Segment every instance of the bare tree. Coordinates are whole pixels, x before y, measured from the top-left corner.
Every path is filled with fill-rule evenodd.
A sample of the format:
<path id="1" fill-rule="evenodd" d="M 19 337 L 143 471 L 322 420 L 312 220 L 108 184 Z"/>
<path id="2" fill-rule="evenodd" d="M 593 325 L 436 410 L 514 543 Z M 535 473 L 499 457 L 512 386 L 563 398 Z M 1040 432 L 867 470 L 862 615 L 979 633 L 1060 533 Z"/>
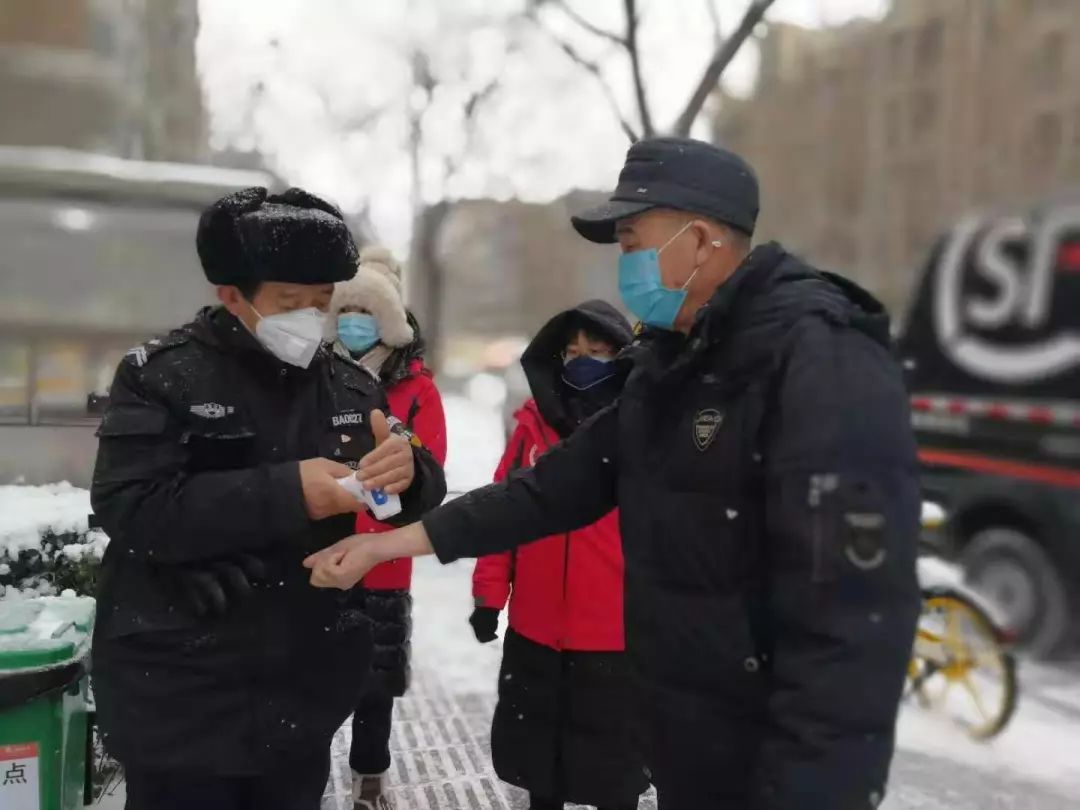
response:
<path id="1" fill-rule="evenodd" d="M 704 0 L 705 5 L 713 27 L 713 33 L 714 47 L 718 49 L 724 40 L 720 20 L 719 13 L 714 0 Z"/>
<path id="2" fill-rule="evenodd" d="M 418 284 L 408 286 L 409 300 L 424 328 L 425 338 L 429 348 L 428 362 L 437 369 L 440 365 L 443 342 L 442 305 L 446 271 L 438 250 L 438 242 L 443 226 L 451 209 L 446 200 L 426 207 L 421 166 L 424 153 L 428 146 L 425 141 L 423 123 L 441 81 L 432 69 L 428 55 L 419 47 L 411 55 L 413 87 L 419 91 L 409 109 L 409 149 L 411 172 L 411 204 L 413 223 L 413 234 L 410 261 L 410 272 Z M 462 123 L 465 134 L 465 146 L 457 155 L 445 155 L 441 163 L 440 186 L 444 188 L 473 150 L 477 122 L 484 103 L 496 94 L 501 85 L 497 72 L 494 77 L 471 91 L 462 106 Z M 506 56 L 510 55 L 518 46 L 511 40 Z"/>
<path id="3" fill-rule="evenodd" d="M 624 11 L 626 22 L 626 31 L 624 40 L 631 64 L 634 88 L 636 98 L 643 131 L 645 137 L 652 137 L 655 133 L 647 99 L 647 95 L 642 74 L 637 35 L 640 19 L 637 8 L 636 0 L 624 0 Z"/>
<path id="4" fill-rule="evenodd" d="M 546 31 L 550 34 L 559 48 L 574 62 L 594 77 L 613 113 L 616 117 L 623 131 L 632 142 L 638 140 L 638 135 L 633 126 L 622 112 L 615 94 L 614 90 L 605 78 L 599 63 L 588 59 L 578 52 L 571 44 Z"/>
<path id="5" fill-rule="evenodd" d="M 569 58 L 593 76 L 599 84 L 621 127 L 631 141 L 660 134 L 655 126 L 648 101 L 646 84 L 642 68 L 638 36 L 641 20 L 637 0 L 623 0 L 624 28 L 622 33 L 615 33 L 593 23 L 571 7 L 567 0 L 529 0 L 527 16 L 549 34 Z M 685 107 L 674 123 L 661 132 L 683 137 L 687 136 L 706 101 L 719 82 L 724 71 L 763 18 L 775 0 L 751 0 L 736 30 L 727 38 L 723 37 L 720 28 L 718 12 L 712 0 L 705 0 L 715 30 L 715 50 L 696 85 Z M 585 32 L 606 42 L 623 51 L 629 61 L 637 110 L 638 127 L 633 126 L 618 104 L 616 94 L 604 75 L 599 63 L 585 57 L 575 48 L 544 25 L 539 12 L 544 7 L 556 10 Z"/>
<path id="6" fill-rule="evenodd" d="M 568 0 L 527 0 L 526 16 L 552 39 L 564 54 L 596 81 L 607 103 L 630 142 L 659 134 L 650 108 L 638 37 L 642 20 L 638 0 L 623 0 L 624 24 L 621 32 L 610 31 L 592 22 L 569 5 Z M 414 177 L 413 193 L 415 217 L 411 268 L 421 285 L 414 298 L 431 345 L 433 365 L 438 366 L 443 334 L 442 303 L 446 273 L 438 248 L 438 240 L 452 208 L 445 201 L 429 207 L 424 207 L 419 171 L 420 156 L 423 149 L 421 123 L 423 112 L 421 108 L 411 121 L 410 145 Z M 706 0 L 714 30 L 715 50 L 678 120 L 662 132 L 686 136 L 727 66 L 761 21 L 774 0 L 752 0 L 735 32 L 726 39 L 722 35 L 715 0 Z M 586 56 L 575 46 L 544 25 L 539 12 L 545 5 L 563 15 L 581 30 L 609 47 L 622 52 L 629 61 L 636 109 L 636 126 L 620 106 L 615 92 L 604 73 L 599 62 Z M 499 87 L 496 79 L 475 91 L 464 106 L 464 120 L 468 143 L 476 122 L 478 109 Z M 437 83 L 424 56 L 418 54 L 414 61 L 414 84 L 423 90 L 423 96 L 429 104 Z M 448 160 L 444 167 L 444 181 L 457 171 L 458 162 Z"/>
<path id="7" fill-rule="evenodd" d="M 688 135 L 694 122 L 708 97 L 718 84 L 723 72 L 763 18 L 765 13 L 775 0 L 752 0 L 737 28 L 717 49 L 683 111 L 672 128 L 672 134 L 683 136 Z"/>

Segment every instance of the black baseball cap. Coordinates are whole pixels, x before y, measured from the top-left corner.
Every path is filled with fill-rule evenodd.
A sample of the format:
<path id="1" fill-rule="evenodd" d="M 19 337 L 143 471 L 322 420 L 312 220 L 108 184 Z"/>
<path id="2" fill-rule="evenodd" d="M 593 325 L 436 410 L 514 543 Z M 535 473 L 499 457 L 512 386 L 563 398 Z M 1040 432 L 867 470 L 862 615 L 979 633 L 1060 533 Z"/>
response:
<path id="1" fill-rule="evenodd" d="M 667 208 L 695 213 L 727 224 L 749 235 L 753 233 L 759 209 L 759 192 L 757 178 L 751 166 L 735 153 L 702 141 L 686 138 L 661 137 L 641 140 L 630 146 L 616 189 L 606 204 L 571 217 L 572 225 L 584 238 L 597 243 L 616 243 L 615 225 L 617 221 L 656 208 Z"/>

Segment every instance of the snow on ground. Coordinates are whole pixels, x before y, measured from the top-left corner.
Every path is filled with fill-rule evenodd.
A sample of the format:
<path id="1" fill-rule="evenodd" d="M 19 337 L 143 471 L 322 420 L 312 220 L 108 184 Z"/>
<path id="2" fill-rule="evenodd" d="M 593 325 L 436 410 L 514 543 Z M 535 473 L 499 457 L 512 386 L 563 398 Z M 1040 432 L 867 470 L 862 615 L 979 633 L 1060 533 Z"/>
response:
<path id="1" fill-rule="evenodd" d="M 502 636 L 504 628 L 500 628 L 500 639 L 488 644 L 480 644 L 476 639 L 468 622 L 473 606 L 471 587 L 472 560 L 463 560 L 443 567 L 433 558 L 424 558 L 416 562 L 417 580 L 414 594 L 413 635 L 413 654 L 417 664 L 437 673 L 450 691 L 487 691 L 495 686 L 502 653 Z"/>
<path id="2" fill-rule="evenodd" d="M 1006 775 L 1043 784 L 1050 788 L 1080 794 L 1080 681 L 1080 662 L 1052 664 L 1042 664 L 1022 659 L 1018 663 L 1019 700 L 1016 715 L 998 737 L 988 741 L 973 741 L 942 716 L 913 704 L 904 706 L 898 722 L 898 745 L 901 750 L 960 763 L 999 776 Z M 961 568 L 940 560 L 924 556 L 918 562 L 919 580 L 923 587 L 944 587 L 956 589 L 973 600 L 1000 621 L 1000 611 L 965 585 Z"/>
<path id="3" fill-rule="evenodd" d="M 1036 783 L 1064 795 L 1080 796 L 1080 670 L 1076 664 L 1042 665 L 1021 660 L 1019 672 L 1019 707 L 1011 722 L 997 738 L 981 742 L 970 739 L 946 719 L 913 705 L 903 707 L 898 725 L 898 746 L 901 752 L 910 752 L 971 767 L 1000 779 Z"/>
<path id="4" fill-rule="evenodd" d="M 491 483 L 503 451 L 505 440 L 499 412 L 493 408 L 478 404 L 464 397 L 449 395 L 444 398 L 448 438 L 448 449 L 446 467 L 447 484 L 451 497 Z"/>
<path id="5" fill-rule="evenodd" d="M 413 649 L 418 662 L 446 679 L 447 687 L 455 691 L 483 689 L 494 684 L 501 658 L 501 640 L 482 646 L 476 640 L 467 621 L 473 606 L 470 581 L 473 561 L 462 561 L 443 568 L 433 558 L 416 561 L 425 574 L 418 578 L 418 591 L 415 595 Z M 490 483 L 503 451 L 505 441 L 499 411 L 463 397 L 450 395 L 444 398 L 448 435 L 446 474 L 451 498 Z"/>
<path id="6" fill-rule="evenodd" d="M 445 677 L 451 689 L 474 689 L 486 679 L 494 683 L 501 658 L 501 640 L 482 646 L 475 639 L 467 622 L 473 606 L 470 580 L 473 561 L 463 561 L 444 567 L 431 560 L 420 560 L 417 565 L 430 567 L 430 576 L 424 578 L 424 598 L 416 600 L 413 647 L 425 664 Z M 505 440 L 500 411 L 461 396 L 448 395 L 444 399 L 448 436 L 446 472 L 448 491 L 451 498 L 491 483 L 505 447 Z M 505 612 L 501 618 L 505 624 Z"/>

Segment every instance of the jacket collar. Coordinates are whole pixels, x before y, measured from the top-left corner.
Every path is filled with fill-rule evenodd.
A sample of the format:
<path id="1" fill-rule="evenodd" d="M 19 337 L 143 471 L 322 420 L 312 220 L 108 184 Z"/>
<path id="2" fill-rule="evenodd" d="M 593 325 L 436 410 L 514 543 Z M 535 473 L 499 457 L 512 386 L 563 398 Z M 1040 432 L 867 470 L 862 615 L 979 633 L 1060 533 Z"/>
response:
<path id="1" fill-rule="evenodd" d="M 707 345 L 712 345 L 723 339 L 730 331 L 739 311 L 746 307 L 748 301 L 771 286 L 775 281 L 782 263 L 789 254 L 776 242 L 769 242 L 753 249 L 726 282 L 720 285 L 710 300 L 697 314 L 689 339 L 692 346 L 697 339 Z"/>

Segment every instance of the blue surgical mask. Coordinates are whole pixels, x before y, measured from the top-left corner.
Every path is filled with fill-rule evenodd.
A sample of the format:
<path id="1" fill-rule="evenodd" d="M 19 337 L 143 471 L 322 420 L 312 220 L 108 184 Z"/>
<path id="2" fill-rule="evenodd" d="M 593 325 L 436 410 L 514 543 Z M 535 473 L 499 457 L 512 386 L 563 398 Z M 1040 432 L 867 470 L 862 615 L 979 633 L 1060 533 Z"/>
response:
<path id="1" fill-rule="evenodd" d="M 585 355 L 567 360 L 564 366 L 562 380 L 571 388 L 581 391 L 587 390 L 609 379 L 614 375 L 613 360 L 594 357 Z"/>
<path id="2" fill-rule="evenodd" d="M 353 354 L 360 354 L 366 352 L 376 344 L 380 338 L 377 320 L 371 314 L 355 313 L 347 313 L 339 316 L 338 323 L 338 336 L 343 345 Z"/>
<path id="3" fill-rule="evenodd" d="M 640 250 L 620 255 L 618 266 L 620 294 L 629 311 L 644 324 L 673 331 L 675 321 L 687 297 L 687 288 L 697 273 L 697 268 L 680 289 L 667 288 L 663 285 L 659 260 L 659 254 L 679 236 L 689 228 L 692 222 L 688 222 L 659 249 Z M 714 240 L 713 245 L 719 247 L 720 243 Z"/>

